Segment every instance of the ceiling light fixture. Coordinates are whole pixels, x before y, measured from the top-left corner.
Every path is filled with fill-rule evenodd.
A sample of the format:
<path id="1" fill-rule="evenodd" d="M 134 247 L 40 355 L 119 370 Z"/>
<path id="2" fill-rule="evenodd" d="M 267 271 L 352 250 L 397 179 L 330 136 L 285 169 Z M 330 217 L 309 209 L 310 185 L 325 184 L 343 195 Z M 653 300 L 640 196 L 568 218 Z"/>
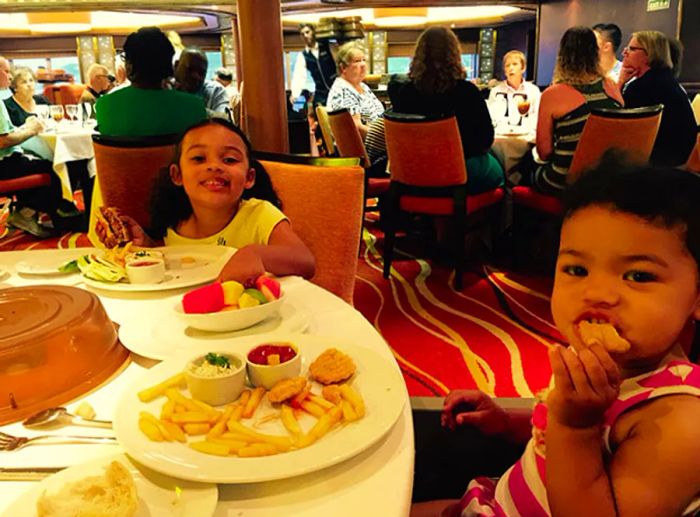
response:
<path id="1" fill-rule="evenodd" d="M 428 8 L 422 7 L 413 7 L 409 8 L 373 8 L 375 26 L 383 28 L 386 27 L 400 27 L 421 25 L 425 24 L 428 18 Z"/>
<path id="2" fill-rule="evenodd" d="M 77 33 L 90 31 L 92 27 L 91 22 L 91 12 L 67 12 L 41 13 L 37 12 L 35 13 L 27 13 L 26 15 L 29 28 L 32 33 Z"/>

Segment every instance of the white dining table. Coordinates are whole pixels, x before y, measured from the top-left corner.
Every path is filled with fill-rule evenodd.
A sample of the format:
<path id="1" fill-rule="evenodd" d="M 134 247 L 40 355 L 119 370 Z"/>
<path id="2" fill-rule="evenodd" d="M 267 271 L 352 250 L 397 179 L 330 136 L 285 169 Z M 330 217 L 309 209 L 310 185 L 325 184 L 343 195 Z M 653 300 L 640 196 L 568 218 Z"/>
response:
<path id="1" fill-rule="evenodd" d="M 403 411 L 394 425 L 382 439 L 359 454 L 345 461 L 311 473 L 276 481 L 219 485 L 219 500 L 214 515 L 218 517 L 229 516 L 259 517 L 277 515 L 301 517 L 309 516 L 405 516 L 409 514 L 413 482 L 414 446 L 411 410 L 407 391 Z M 357 346 L 369 348 L 398 368 L 387 344 L 375 329 L 357 310 L 329 292 L 298 277 L 288 277 L 281 280 L 287 301 L 310 315 L 309 333 L 351 341 Z M 89 288 L 82 283 L 79 275 L 44 277 L 19 275 L 14 269 L 14 264 L 50 254 L 56 259 L 67 260 L 88 252 L 89 248 L 80 249 L 0 252 L 0 288 L 46 284 L 71 285 L 90 290 L 97 294 L 110 318 L 117 324 L 124 324 L 148 317 L 149 305 L 172 300 L 173 305 L 185 290 L 161 291 L 153 293 L 117 293 Z M 0 452 L 0 467 L 66 467 L 82 463 L 107 454 L 124 452 L 120 445 L 89 444 L 85 445 L 37 445 L 10 452 Z M 96 410 L 98 419 L 112 419 L 118 399 L 131 382 L 157 362 L 132 353 L 126 366 L 107 383 L 81 398 L 65 404 L 73 410 L 81 401 L 88 401 Z M 81 427 L 65 427 L 48 433 L 24 428 L 20 422 L 0 427 L 0 431 L 25 436 L 40 434 L 69 434 L 109 435 L 112 431 Z M 36 481 L 0 481 L 0 515 L 20 495 L 36 486 Z"/>
<path id="2" fill-rule="evenodd" d="M 80 126 L 65 120 L 51 130 L 39 134 L 38 138 L 44 142 L 53 152 L 53 169 L 61 181 L 63 197 L 69 201 L 73 201 L 73 196 L 67 164 L 72 161 L 87 160 L 88 175 L 92 178 L 96 172 L 92 139 L 94 132 L 93 128 Z"/>
<path id="3" fill-rule="evenodd" d="M 497 158 L 504 168 L 504 172 L 508 175 L 512 170 L 534 146 L 534 135 L 510 133 L 506 132 L 502 133 L 497 132 L 491 150 L 492 154 Z"/>

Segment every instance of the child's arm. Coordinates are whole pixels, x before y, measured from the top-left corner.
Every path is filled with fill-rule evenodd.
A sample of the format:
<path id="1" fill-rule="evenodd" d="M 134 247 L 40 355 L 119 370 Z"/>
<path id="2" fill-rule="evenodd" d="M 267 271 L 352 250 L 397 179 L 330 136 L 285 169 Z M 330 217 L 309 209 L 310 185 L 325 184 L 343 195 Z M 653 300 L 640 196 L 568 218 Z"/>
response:
<path id="1" fill-rule="evenodd" d="M 551 349 L 549 353 L 555 384 L 547 399 L 548 415 L 546 433 L 546 478 L 547 496 L 552 516 L 590 516 L 603 517 L 619 515 L 616 508 L 612 484 L 603 459 L 601 425 L 604 413 L 616 399 L 619 388 L 619 373 L 616 365 L 603 346 L 597 343 L 575 354 L 572 350 L 558 346 Z"/>
<path id="2" fill-rule="evenodd" d="M 512 409 L 506 410 L 497 405 L 489 396 L 478 390 L 456 390 L 449 393 L 445 400 L 441 420 L 442 426 L 454 430 L 456 426 L 467 425 L 475 427 L 488 436 L 500 436 L 512 442 L 525 444 L 531 437 L 531 427 L 532 409 Z"/>
<path id="3" fill-rule="evenodd" d="M 299 275 L 305 278 L 313 277 L 315 270 L 315 260 L 311 252 L 296 234 L 288 221 L 284 220 L 277 224 L 270 235 L 267 245 L 257 244 L 248 245 L 238 250 L 234 256 L 229 260 L 220 273 L 218 281 L 235 280 L 244 283 L 253 280 L 266 271 L 279 276 L 288 275 Z"/>

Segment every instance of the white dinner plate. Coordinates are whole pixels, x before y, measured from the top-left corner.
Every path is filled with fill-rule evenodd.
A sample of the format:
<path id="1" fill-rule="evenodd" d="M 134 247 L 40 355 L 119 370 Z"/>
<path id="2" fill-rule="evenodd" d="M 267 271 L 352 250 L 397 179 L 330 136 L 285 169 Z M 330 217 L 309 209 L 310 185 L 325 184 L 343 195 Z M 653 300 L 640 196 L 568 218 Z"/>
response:
<path id="1" fill-rule="evenodd" d="M 291 334 L 304 332 L 310 324 L 311 316 L 307 309 L 296 309 L 291 303 L 285 302 L 278 313 L 250 327 L 230 332 L 207 332 L 188 327 L 186 323 L 177 318 L 169 311 L 165 314 L 149 314 L 149 318 L 140 321 L 126 320 L 119 329 L 119 337 L 122 344 L 132 352 L 151 359 L 164 360 L 185 353 L 199 354 L 207 352 L 240 337 L 273 332 Z"/>
<path id="2" fill-rule="evenodd" d="M 255 346 L 265 341 L 288 341 L 298 346 L 302 355 L 302 373 L 306 372 L 309 363 L 329 347 L 335 347 L 350 355 L 358 367 L 351 384 L 364 399 L 366 407 L 365 418 L 335 428 L 315 443 L 308 447 L 266 457 L 246 458 L 207 455 L 177 442 L 151 442 L 138 428 L 139 412 L 146 410 L 158 416 L 165 399 L 161 397 L 149 403 L 140 402 L 136 393 L 178 373 L 197 353 L 172 358 L 153 367 L 127 389 L 119 400 L 114 420 L 115 435 L 126 451 L 138 461 L 153 469 L 175 477 L 196 481 L 223 483 L 247 483 L 287 478 L 319 470 L 355 456 L 381 439 L 392 427 L 400 415 L 408 398 L 404 381 L 392 359 L 383 357 L 368 349 L 347 343 L 335 338 L 326 338 L 321 336 L 277 334 L 264 339 L 254 336 L 238 339 L 235 343 L 217 346 L 216 351 L 246 353 Z M 256 428 L 259 432 L 280 435 L 288 435 L 279 419 L 262 422 L 265 416 L 276 412 L 265 398 L 252 419 L 241 421 L 246 425 L 259 424 Z M 317 419 L 303 414 L 298 420 L 304 432 L 308 431 Z M 317 384 L 312 391 L 321 393 Z M 202 440 L 200 436 L 190 440 Z"/>
<path id="3" fill-rule="evenodd" d="M 25 261 L 17 262 L 14 266 L 16 272 L 22 275 L 39 276 L 58 276 L 70 274 L 74 274 L 60 271 L 59 267 L 67 261 L 56 261 L 55 259 L 51 260 L 50 257 L 44 257 L 45 260 L 41 260 L 37 262 L 29 262 Z"/>
<path id="4" fill-rule="evenodd" d="M 218 488 L 215 484 L 194 483 L 172 478 L 146 468 L 136 463 L 123 453 L 103 457 L 89 462 L 73 466 L 46 478 L 16 500 L 6 510 L 4 515 L 8 517 L 17 516 L 31 517 L 36 515 L 36 503 L 43 492 L 55 493 L 66 483 L 90 476 L 102 474 L 105 468 L 113 461 L 117 461 L 124 465 L 132 474 L 137 491 L 139 505 L 134 517 L 151 517 L 164 515 L 185 517 L 194 515 L 205 517 L 213 515 L 218 499 Z M 180 496 L 176 492 L 176 487 L 180 488 Z"/>
<path id="5" fill-rule="evenodd" d="M 163 253 L 166 263 L 166 275 L 162 282 L 155 284 L 132 284 L 127 281 L 113 283 L 94 280 L 83 276 L 83 282 L 88 286 L 103 290 L 128 292 L 143 291 L 158 291 L 188 287 L 213 281 L 217 277 L 227 260 L 235 253 L 235 249 L 223 246 L 197 245 L 193 246 L 175 246 L 152 248 Z"/>

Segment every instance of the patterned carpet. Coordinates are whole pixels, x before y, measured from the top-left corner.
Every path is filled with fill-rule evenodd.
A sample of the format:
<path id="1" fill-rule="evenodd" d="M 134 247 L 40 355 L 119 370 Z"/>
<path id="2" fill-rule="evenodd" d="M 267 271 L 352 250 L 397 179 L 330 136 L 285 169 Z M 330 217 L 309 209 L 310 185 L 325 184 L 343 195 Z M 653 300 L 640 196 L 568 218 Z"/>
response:
<path id="1" fill-rule="evenodd" d="M 560 339 L 549 314 L 549 295 L 552 281 L 542 278 L 512 274 L 488 265 L 475 265 L 464 276 L 464 289 L 458 293 L 451 288 L 453 273 L 449 266 L 410 256 L 399 249 L 389 281 L 383 279 L 380 249 L 383 240 L 366 231 L 358 271 L 355 293 L 355 305 L 385 338 L 391 347 L 404 375 L 411 396 L 443 396 L 454 388 L 478 388 L 490 394 L 503 397 L 527 397 L 545 387 L 550 375 L 546 344 Z M 41 241 L 20 231 L 11 230 L 0 242 L 0 251 L 19 249 L 49 249 L 91 246 L 85 234 L 74 233 Z"/>
<path id="2" fill-rule="evenodd" d="M 394 262 L 390 281 L 382 278 L 382 260 L 378 249 L 383 239 L 365 231 L 365 244 L 358 268 L 358 276 L 355 292 L 355 305 L 374 325 L 389 343 L 402 370 L 411 396 L 443 396 L 454 388 L 477 388 L 499 397 L 530 397 L 548 384 L 551 373 L 547 356 L 548 343 L 562 339 L 551 321 L 549 309 L 550 279 L 512 274 L 487 265 L 475 265 L 465 274 L 463 292 L 456 292 L 452 287 L 453 273 L 448 265 L 437 265 L 431 261 L 400 253 Z"/>

